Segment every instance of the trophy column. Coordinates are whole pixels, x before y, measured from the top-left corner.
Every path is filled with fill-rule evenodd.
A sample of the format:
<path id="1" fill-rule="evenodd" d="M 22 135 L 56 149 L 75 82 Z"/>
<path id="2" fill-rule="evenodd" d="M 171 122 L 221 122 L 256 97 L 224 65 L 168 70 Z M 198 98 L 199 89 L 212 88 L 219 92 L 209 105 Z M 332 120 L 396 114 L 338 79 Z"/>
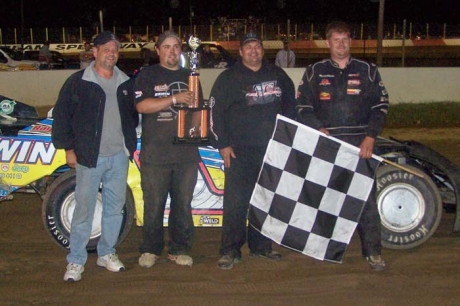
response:
<path id="1" fill-rule="evenodd" d="M 177 104 L 175 107 L 177 111 L 177 133 L 174 139 L 174 143 L 186 144 L 205 145 L 209 143 L 208 128 L 209 105 L 204 101 L 200 101 L 200 96 L 199 61 L 199 57 L 196 51 L 200 44 L 200 40 L 196 37 L 190 36 L 188 43 L 192 51 L 188 53 L 189 66 L 191 71 L 188 80 L 189 91 L 194 92 L 194 103 L 190 105 L 184 104 Z"/>

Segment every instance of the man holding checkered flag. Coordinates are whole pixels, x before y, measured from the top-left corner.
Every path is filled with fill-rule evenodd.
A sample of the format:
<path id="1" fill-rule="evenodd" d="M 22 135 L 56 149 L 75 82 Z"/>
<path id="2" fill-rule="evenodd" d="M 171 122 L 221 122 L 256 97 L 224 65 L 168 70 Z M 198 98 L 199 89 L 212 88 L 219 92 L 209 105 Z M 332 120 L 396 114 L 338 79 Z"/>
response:
<path id="1" fill-rule="evenodd" d="M 331 58 L 308 66 L 299 86 L 297 99 L 298 121 L 304 124 L 359 148 L 359 157 L 363 159 L 371 159 L 375 140 L 383 128 L 389 106 L 388 95 L 375 65 L 351 57 L 350 52 L 351 40 L 349 26 L 342 22 L 332 22 L 326 28 L 327 45 L 330 50 Z M 381 257 L 381 222 L 376 202 L 374 185 L 365 204 L 357 227 L 362 246 L 362 254 L 367 260 L 372 269 L 376 271 L 381 271 L 385 269 L 385 263 Z"/>

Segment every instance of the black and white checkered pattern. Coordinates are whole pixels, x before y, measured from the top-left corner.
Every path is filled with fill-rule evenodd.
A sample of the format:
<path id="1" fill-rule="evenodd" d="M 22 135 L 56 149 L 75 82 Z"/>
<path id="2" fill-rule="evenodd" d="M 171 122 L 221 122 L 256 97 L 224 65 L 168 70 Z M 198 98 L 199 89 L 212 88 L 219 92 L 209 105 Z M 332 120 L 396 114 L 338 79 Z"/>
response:
<path id="1" fill-rule="evenodd" d="M 358 148 L 291 120 L 282 116 L 278 116 L 275 130 L 265 155 L 261 172 L 250 202 L 250 221 L 252 226 L 277 243 L 317 259 L 338 262 L 342 262 L 344 254 L 359 220 L 363 207 L 373 185 L 375 172 L 382 159 L 374 155 L 372 159 L 360 159 Z"/>

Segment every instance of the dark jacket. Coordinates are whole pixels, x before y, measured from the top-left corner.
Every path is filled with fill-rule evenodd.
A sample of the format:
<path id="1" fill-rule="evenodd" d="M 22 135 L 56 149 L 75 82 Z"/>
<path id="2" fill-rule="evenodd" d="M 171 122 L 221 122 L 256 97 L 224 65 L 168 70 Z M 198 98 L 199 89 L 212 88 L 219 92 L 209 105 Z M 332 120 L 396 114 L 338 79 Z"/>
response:
<path id="1" fill-rule="evenodd" d="M 257 147 L 262 148 L 266 147 L 272 135 L 276 122 L 276 115 L 280 114 L 293 119 L 296 113 L 295 87 L 292 81 L 283 69 L 271 64 L 264 60 L 262 66 L 258 71 L 254 71 L 243 65 L 240 59 L 235 65 L 221 73 L 216 80 L 211 91 L 210 99 L 211 115 L 212 144 L 215 148 L 220 149 L 230 146 L 235 147 Z"/>
<path id="2" fill-rule="evenodd" d="M 101 139 L 105 101 L 105 94 L 101 86 L 96 83 L 93 67 L 93 62 L 87 69 L 76 72 L 67 79 L 60 91 L 53 113 L 52 142 L 57 149 L 74 150 L 79 164 L 91 168 L 96 167 Z M 133 81 L 116 67 L 118 77 L 117 82 L 117 95 L 122 128 L 125 144 L 132 158 L 137 145 L 137 138 L 135 129 L 138 123 L 138 115 L 134 106 Z"/>

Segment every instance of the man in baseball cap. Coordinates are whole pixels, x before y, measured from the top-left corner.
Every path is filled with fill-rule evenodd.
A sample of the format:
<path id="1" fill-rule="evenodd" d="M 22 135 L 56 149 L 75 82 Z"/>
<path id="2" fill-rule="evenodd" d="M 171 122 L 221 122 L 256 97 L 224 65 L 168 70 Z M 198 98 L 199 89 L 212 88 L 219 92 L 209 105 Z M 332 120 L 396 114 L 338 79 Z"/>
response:
<path id="1" fill-rule="evenodd" d="M 263 235 L 254 226 L 246 226 L 249 217 L 250 222 L 255 214 L 248 214 L 249 202 L 263 162 L 264 155 L 276 122 L 275 117 L 280 114 L 294 119 L 296 115 L 295 87 L 293 82 L 283 69 L 268 62 L 264 57 L 264 52 L 261 37 L 251 31 L 241 38 L 239 52 L 240 58 L 237 63 L 220 74 L 213 85 L 210 96 L 212 126 L 212 146 L 218 150 L 224 162 L 225 172 L 225 193 L 223 199 L 224 210 L 221 237 L 221 245 L 219 251 L 221 258 L 217 261 L 217 266 L 222 269 L 230 269 L 242 259 L 242 246 L 248 242 L 250 256 L 276 261 L 280 260 L 282 255 L 272 249 L 272 241 Z"/>
<path id="2" fill-rule="evenodd" d="M 188 87 L 190 71 L 180 66 L 181 47 L 182 43 L 178 35 L 174 31 L 168 30 L 159 36 L 156 45 L 156 50 L 160 63 L 142 69 L 136 78 L 134 87 L 136 108 L 142 116 L 142 149 L 140 155 L 142 166 L 140 173 L 142 185 L 144 204 L 144 213 L 142 233 L 143 240 L 139 250 L 141 254 L 138 261 L 139 265 L 145 268 L 150 268 L 157 264 L 167 245 L 168 251 L 168 259 L 182 266 L 192 266 L 193 262 L 191 251 L 193 245 L 194 229 L 192 214 L 190 209 L 195 186 L 197 182 L 197 164 L 200 160 L 197 146 L 186 146 L 173 144 L 172 138 L 177 132 L 177 127 L 180 120 L 178 113 L 174 108 L 177 103 L 193 106 L 195 102 L 195 93 Z M 172 197 L 168 230 L 170 241 L 166 244 L 163 222 L 167 196 Z M 198 87 L 198 101 L 204 101 L 201 86 Z"/>
<path id="3" fill-rule="evenodd" d="M 118 47 L 121 45 L 119 39 L 110 31 L 103 31 L 105 32 L 101 32 L 94 40 L 94 46 L 96 47 L 100 45 L 103 45 L 109 42 L 110 41 L 114 41 L 116 42 Z"/>
<path id="4" fill-rule="evenodd" d="M 70 241 L 70 251 L 67 255 L 67 265 L 63 280 L 71 283 L 81 280 L 88 257 L 86 247 L 90 237 L 94 211 L 101 181 L 105 182 L 101 192 L 104 200 L 102 206 L 104 213 L 100 217 L 102 226 L 100 238 L 97 245 L 98 258 L 96 264 L 112 272 L 119 272 L 125 270 L 125 266 L 118 257 L 115 249 L 122 224 L 122 212 L 126 197 L 126 184 L 129 162 L 132 158 L 137 145 L 136 128 L 139 118 L 133 104 L 133 83 L 129 77 L 116 66 L 119 56 L 120 42 L 112 32 L 103 32 L 95 38 L 93 51 L 94 59 L 88 67 L 72 74 L 63 85 L 53 112 L 53 122 L 52 141 L 55 147 L 65 150 L 67 166 L 76 169 L 75 207 L 71 224 Z"/>

